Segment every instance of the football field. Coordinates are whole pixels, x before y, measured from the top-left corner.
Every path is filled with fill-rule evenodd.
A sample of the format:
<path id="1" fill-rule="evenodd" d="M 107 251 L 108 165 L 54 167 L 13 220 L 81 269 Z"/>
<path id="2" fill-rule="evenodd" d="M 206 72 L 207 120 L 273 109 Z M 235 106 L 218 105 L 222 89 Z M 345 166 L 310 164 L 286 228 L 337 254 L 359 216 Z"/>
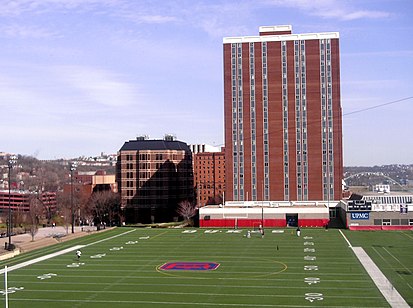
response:
<path id="1" fill-rule="evenodd" d="M 0 263 L 3 269 L 1 294 L 4 304 L 7 298 L 10 307 L 186 307 L 390 307 L 353 252 L 338 229 L 303 229 L 299 238 L 293 229 L 265 230 L 265 237 L 255 232 L 247 239 L 247 230 L 177 229 L 139 229 L 117 228 L 21 255 Z M 353 246 L 363 247 L 411 307 L 413 301 L 412 255 L 413 247 L 412 232 L 343 232 Z M 4 268 L 7 264 L 7 293 L 4 286 Z M 77 259 L 74 252 L 78 247 L 82 252 L 81 259 Z"/>

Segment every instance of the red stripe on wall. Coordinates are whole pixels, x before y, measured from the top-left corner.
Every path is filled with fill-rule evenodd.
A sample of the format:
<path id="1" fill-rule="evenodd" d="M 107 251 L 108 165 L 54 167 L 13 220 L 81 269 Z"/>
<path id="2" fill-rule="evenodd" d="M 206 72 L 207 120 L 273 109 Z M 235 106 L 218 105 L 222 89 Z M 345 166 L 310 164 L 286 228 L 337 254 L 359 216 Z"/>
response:
<path id="1" fill-rule="evenodd" d="M 231 219 L 218 219 L 204 220 L 200 219 L 200 228 L 236 228 L 234 227 L 242 228 L 251 228 L 259 226 L 261 223 L 266 228 L 286 227 L 286 219 L 264 219 L 263 221 L 259 219 L 237 219 L 239 220 Z M 299 219 L 299 227 L 324 227 L 329 221 L 329 219 Z"/>
<path id="2" fill-rule="evenodd" d="M 402 230 L 413 230 L 413 226 L 349 226 L 349 230 L 356 231 L 366 231 L 385 230 L 391 231 Z"/>

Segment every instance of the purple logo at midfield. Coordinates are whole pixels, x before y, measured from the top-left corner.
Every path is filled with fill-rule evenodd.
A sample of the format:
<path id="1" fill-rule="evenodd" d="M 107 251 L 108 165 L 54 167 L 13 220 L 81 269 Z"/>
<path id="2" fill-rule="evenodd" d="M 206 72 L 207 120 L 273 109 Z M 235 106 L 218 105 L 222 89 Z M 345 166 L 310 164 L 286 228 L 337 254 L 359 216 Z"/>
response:
<path id="1" fill-rule="evenodd" d="M 160 268 L 162 270 L 176 270 L 187 271 L 185 270 L 192 271 L 201 271 L 214 270 L 219 267 L 219 263 L 209 262 L 170 262 L 172 263 L 167 263 L 163 264 Z"/>

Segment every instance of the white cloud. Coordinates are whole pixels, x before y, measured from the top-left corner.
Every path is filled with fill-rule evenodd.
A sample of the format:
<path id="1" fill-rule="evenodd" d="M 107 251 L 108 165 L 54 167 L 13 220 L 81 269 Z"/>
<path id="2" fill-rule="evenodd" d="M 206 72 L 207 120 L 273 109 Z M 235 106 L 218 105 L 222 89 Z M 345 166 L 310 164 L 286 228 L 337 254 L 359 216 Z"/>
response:
<path id="1" fill-rule="evenodd" d="M 142 20 L 149 23 L 167 23 L 172 21 L 176 21 L 176 18 L 171 16 L 153 15 L 149 15 L 145 16 L 142 16 Z"/>
<path id="2" fill-rule="evenodd" d="M 176 17 L 168 14 L 169 10 L 166 2 L 162 2 L 158 4 L 150 4 L 140 1 L 108 0 L 16 0 L 10 1 L 6 0 L 0 2 L 0 15 L 7 16 L 17 16 L 29 13 L 34 14 L 47 14 L 51 12 L 55 13 L 62 12 L 70 12 L 103 14 L 125 18 L 141 23 L 155 24 L 172 22 L 176 21 Z M 164 14 L 160 11 L 164 10 Z"/>
<path id="3" fill-rule="evenodd" d="M 2 36 L 20 38 L 26 39 L 27 38 L 47 38 L 54 37 L 58 36 L 57 33 L 58 32 L 47 30 L 43 28 L 35 26 L 26 26 L 14 24 L 12 25 L 4 26 L 0 26 L 0 36 Z"/>
<path id="4" fill-rule="evenodd" d="M 352 57 L 357 58 L 364 57 L 368 58 L 373 57 L 387 57 L 391 58 L 400 57 L 404 57 L 404 58 L 413 56 L 413 50 L 387 50 L 383 51 L 378 51 L 358 52 L 353 52 L 341 53 L 341 57 Z"/>
<path id="5" fill-rule="evenodd" d="M 378 11 L 371 11 L 362 10 L 358 11 L 350 12 L 345 12 L 341 18 L 341 19 L 346 20 L 351 20 L 367 18 L 370 19 L 378 19 L 387 18 L 391 16 L 392 15 L 388 12 Z M 336 16 L 339 17 L 341 16 Z"/>
<path id="6" fill-rule="evenodd" d="M 115 107 L 120 106 L 136 104 L 141 101 L 138 96 L 137 85 L 133 85 L 127 82 L 121 81 L 119 76 L 117 76 L 105 70 L 79 66 L 61 66 L 55 68 L 56 72 L 60 77 L 62 81 L 66 83 L 72 88 L 79 91 L 79 95 L 88 101 L 95 104 Z"/>
<path id="7" fill-rule="evenodd" d="M 0 15 L 7 16 L 16 16 L 21 15 L 25 13 L 31 12 L 40 13 L 45 13 L 49 12 L 53 10 L 77 10 L 86 11 L 95 10 L 98 8 L 107 7 L 111 7 L 119 5 L 123 2 L 122 1 L 116 0 L 4 0 L 0 2 Z"/>
<path id="8" fill-rule="evenodd" d="M 43 109 L 41 104 L 36 104 L 36 103 L 44 101 L 45 97 L 40 94 L 36 91 L 34 91 L 27 85 L 16 79 L 9 76 L 0 76 L 0 105 L 5 113 L 13 116 L 18 115 L 21 120 L 22 116 L 26 114 L 29 109 L 31 111 L 29 117 L 36 117 L 42 114 Z"/>
<path id="9" fill-rule="evenodd" d="M 185 11 L 185 19 L 187 23 L 204 31 L 210 36 L 214 38 L 221 38 L 226 36 L 230 33 L 232 35 L 243 35 L 248 32 L 249 29 L 246 25 L 245 21 L 252 21 L 255 2 L 244 1 L 228 2 L 223 1 L 218 3 L 214 2 L 207 2 L 196 5 L 191 8 L 191 10 Z M 229 18 L 232 22 L 227 22 Z"/>
<path id="10" fill-rule="evenodd" d="M 177 18 L 172 16 L 156 15 L 129 15 L 129 19 L 130 19 L 138 23 L 156 24 L 160 24 L 173 22 L 177 21 Z"/>
<path id="11" fill-rule="evenodd" d="M 280 7 L 295 8 L 303 11 L 311 15 L 318 16 L 324 18 L 333 18 L 345 21 L 359 19 L 379 19 L 391 17 L 391 12 L 370 10 L 359 10 L 348 4 L 348 2 L 335 0 L 291 0 L 287 1 L 283 0 L 264 0 L 264 3 L 266 3 Z M 364 3 L 362 2 L 354 2 L 360 6 Z"/>

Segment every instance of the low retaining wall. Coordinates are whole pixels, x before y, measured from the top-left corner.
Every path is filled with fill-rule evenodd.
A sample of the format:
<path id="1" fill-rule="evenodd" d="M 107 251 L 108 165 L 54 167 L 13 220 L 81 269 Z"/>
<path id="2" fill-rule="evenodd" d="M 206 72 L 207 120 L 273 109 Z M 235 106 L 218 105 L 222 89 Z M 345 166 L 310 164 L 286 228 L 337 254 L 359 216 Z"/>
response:
<path id="1" fill-rule="evenodd" d="M 16 256 L 20 254 L 20 248 L 16 248 L 15 250 L 6 252 L 2 254 L 0 254 L 0 261 L 2 261 Z"/>

